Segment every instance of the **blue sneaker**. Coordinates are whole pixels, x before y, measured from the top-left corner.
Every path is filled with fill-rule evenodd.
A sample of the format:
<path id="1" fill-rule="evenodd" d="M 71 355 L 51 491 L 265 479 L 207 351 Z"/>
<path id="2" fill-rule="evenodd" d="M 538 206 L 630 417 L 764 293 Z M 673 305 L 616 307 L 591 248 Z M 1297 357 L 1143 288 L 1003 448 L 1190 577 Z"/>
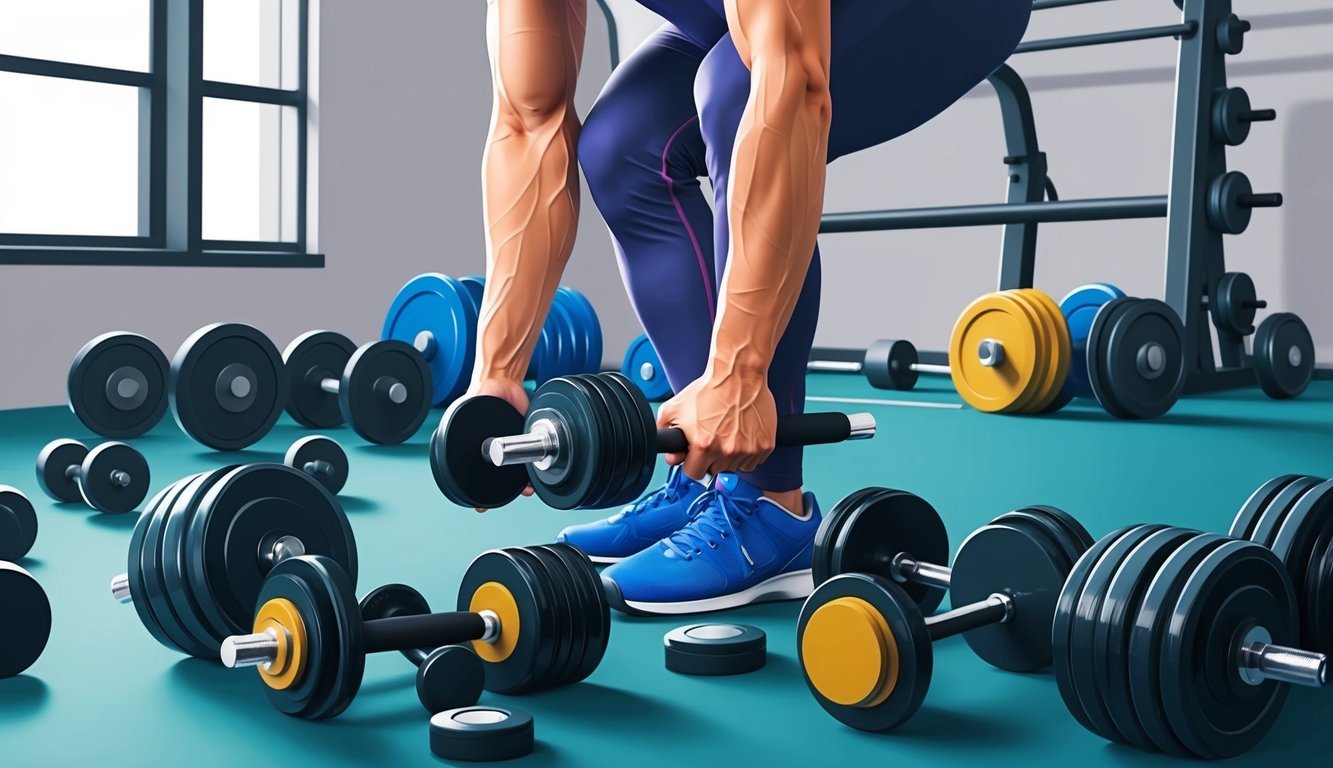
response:
<path id="1" fill-rule="evenodd" d="M 558 533 L 556 541 L 572 544 L 585 552 L 594 563 L 615 563 L 656 543 L 666 536 L 682 528 L 688 522 L 688 511 L 691 505 L 706 489 L 705 485 L 686 476 L 679 466 L 670 468 L 666 484 L 607 519 L 568 527 Z"/>
<path id="2" fill-rule="evenodd" d="M 690 510 L 691 519 L 685 527 L 656 544 L 604 571 L 601 577 L 612 606 L 629 614 L 684 614 L 727 609 L 765 601 L 806 598 L 813 590 L 811 567 L 813 539 L 822 519 L 813 494 L 804 494 L 805 517 L 799 520 L 773 501 L 763 497 L 760 489 L 729 472 L 719 475 L 710 491 L 702 495 Z"/>

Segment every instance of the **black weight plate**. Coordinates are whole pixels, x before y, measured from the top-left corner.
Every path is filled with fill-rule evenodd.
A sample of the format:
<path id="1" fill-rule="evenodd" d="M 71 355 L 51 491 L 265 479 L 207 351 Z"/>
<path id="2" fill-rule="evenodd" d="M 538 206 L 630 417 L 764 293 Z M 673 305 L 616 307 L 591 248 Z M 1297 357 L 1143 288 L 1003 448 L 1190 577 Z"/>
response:
<path id="1" fill-rule="evenodd" d="M 48 497 L 66 503 L 79 503 L 83 500 L 80 491 L 77 477 L 67 474 L 69 467 L 80 467 L 89 450 L 83 443 L 70 439 L 57 439 L 45 445 L 37 458 L 36 467 L 36 476 L 39 486 Z"/>
<path id="2" fill-rule="evenodd" d="M 1056 611 L 1051 630 L 1053 670 L 1061 697 L 1072 716 L 1089 731 L 1095 731 L 1074 682 L 1072 664 L 1080 659 L 1079 650 L 1071 644 L 1071 635 L 1075 617 L 1088 574 L 1107 549 L 1122 537 L 1136 530 L 1137 526 L 1130 526 L 1113 532 L 1098 540 L 1079 558 L 1061 590 L 1056 606 Z"/>
<path id="3" fill-rule="evenodd" d="M 38 531 L 38 519 L 33 506 L 24 494 L 12 486 L 0 485 L 0 561 L 15 562 L 25 557 L 30 551 L 36 540 Z"/>
<path id="4" fill-rule="evenodd" d="M 165 512 L 175 501 L 182 489 L 194 476 L 170 484 L 140 516 L 131 538 L 127 570 L 134 607 L 144 628 L 162 645 L 173 650 L 189 654 L 195 649 L 206 650 L 191 641 L 176 618 L 167 598 L 162 572 L 162 528 Z"/>
<path id="5" fill-rule="evenodd" d="M 332 494 L 337 495 L 344 487 L 348 477 L 350 467 L 348 457 L 341 445 L 331 438 L 319 435 L 313 435 L 299 439 L 290 446 L 284 455 L 283 464 L 311 475 Z"/>
<path id="6" fill-rule="evenodd" d="M 598 411 L 605 414 L 609 428 L 602 436 L 602 454 L 605 465 L 605 479 L 600 491 L 582 507 L 599 509 L 615 504 L 629 471 L 639 467 L 630 467 L 628 418 L 614 393 L 595 377 L 584 374 L 569 375 L 570 380 L 575 380 L 588 392 L 590 400 L 595 403 Z"/>
<path id="7" fill-rule="evenodd" d="M 868 496 L 847 517 L 832 545 L 830 564 L 832 573 L 870 573 L 894 580 L 892 562 L 897 555 L 905 553 L 920 562 L 944 565 L 948 562 L 949 550 L 947 531 L 937 511 L 922 498 L 908 493 L 885 489 Z M 926 614 L 934 611 L 943 598 L 944 591 L 936 587 L 909 581 L 899 585 Z"/>
<path id="8" fill-rule="evenodd" d="M 1254 529 L 1247 539 L 1271 549 L 1278 531 L 1291 510 L 1307 492 L 1321 484 L 1323 479 L 1311 476 L 1301 476 L 1294 480 L 1283 488 L 1266 507 L 1255 524 Z"/>
<path id="9" fill-rule="evenodd" d="M 1295 587 L 1297 603 L 1300 607 L 1300 626 L 1303 630 L 1302 641 L 1306 647 L 1319 650 L 1317 628 L 1327 628 L 1333 621 L 1333 605 L 1317 603 L 1308 588 L 1306 576 L 1312 563 L 1321 559 L 1324 553 L 1316 548 L 1324 531 L 1333 526 L 1333 481 L 1326 481 L 1312 488 L 1300 497 L 1282 521 L 1271 541 L 1270 549 L 1284 565 Z"/>
<path id="10" fill-rule="evenodd" d="M 424 423 L 430 408 L 432 387 L 430 369 L 421 354 L 409 344 L 395 340 L 380 340 L 363 345 L 353 355 L 342 375 L 338 400 L 344 418 L 356 433 L 369 442 L 377 444 L 400 444 L 413 437 Z M 389 389 L 392 384 L 401 384 L 405 389 L 401 403 L 390 398 Z"/>
<path id="11" fill-rule="evenodd" d="M 455 645 L 436 648 L 421 663 L 417 673 L 416 687 L 418 698 L 424 708 L 432 714 L 477 704 L 484 689 L 485 671 L 483 663 L 470 648 Z"/>
<path id="12" fill-rule="evenodd" d="M 249 628 L 256 596 L 270 567 L 259 555 L 269 551 L 274 541 L 288 535 L 301 541 L 306 555 L 317 555 L 333 560 L 355 586 L 358 570 L 356 543 L 350 526 L 337 500 L 317 482 L 302 472 L 277 464 L 255 464 L 235 468 L 210 488 L 200 503 L 195 522 L 191 524 L 186 542 L 191 583 L 207 585 L 218 611 L 235 633 Z"/>
<path id="13" fill-rule="evenodd" d="M 599 485 L 607 470 L 604 462 L 602 437 L 609 428 L 607 414 L 598 412 L 583 388 L 573 379 L 557 377 L 546 382 L 535 392 L 525 420 L 525 433 L 538 419 L 549 419 L 559 424 L 562 430 L 559 455 L 547 470 L 527 464 L 527 473 L 537 495 L 552 508 L 565 510 L 579 508 L 604 486 Z"/>
<path id="14" fill-rule="evenodd" d="M 1179 740 L 1167 719 L 1162 696 L 1162 678 L 1165 664 L 1170 662 L 1162 658 L 1162 641 L 1171 631 L 1169 627 L 1174 606 L 1190 575 L 1210 552 L 1228 540 L 1216 534 L 1200 533 L 1182 545 L 1170 555 L 1149 586 L 1130 632 L 1130 642 L 1128 648 L 1130 693 L 1141 724 L 1153 745 L 1159 750 L 1183 758 L 1189 754 Z"/>
<path id="15" fill-rule="evenodd" d="M 1167 528 L 1156 531 L 1141 541 L 1119 565 L 1105 590 L 1095 632 L 1092 656 L 1099 671 L 1098 686 L 1101 700 L 1113 728 L 1107 735 L 1118 734 L 1122 742 L 1149 751 L 1155 749 L 1139 721 L 1140 713 L 1135 710 L 1129 689 L 1129 666 L 1132 662 L 1128 654 L 1129 630 L 1141 606 L 1143 597 L 1153 577 L 1171 552 L 1193 537 L 1194 532 L 1184 529 Z M 1161 713 L 1141 713 L 1147 716 L 1159 716 Z"/>
<path id="16" fill-rule="evenodd" d="M 933 649 L 925 620 L 912 602 L 893 581 L 872 574 L 841 574 L 818 586 L 802 606 L 797 629 L 797 650 L 806 684 L 817 702 L 832 716 L 846 725 L 864 731 L 887 731 L 909 720 L 919 708 L 928 690 L 933 671 Z M 855 598 L 865 602 L 884 619 L 898 651 L 897 677 L 890 694 L 879 706 L 865 707 L 845 706 L 829 700 L 818 691 L 807 672 L 804 636 L 809 620 L 821 606 L 844 597 Z"/>
<path id="17" fill-rule="evenodd" d="M 1304 616 L 1302 626 L 1302 641 L 1308 649 L 1327 654 L 1333 654 L 1333 619 L 1330 615 L 1329 606 L 1333 606 L 1333 520 L 1325 519 L 1323 523 L 1323 531 L 1317 540 L 1304 577 L 1305 601 L 1300 607 Z"/>
<path id="18" fill-rule="evenodd" d="M 1059 556 L 1059 561 L 1066 572 L 1072 569 L 1074 563 L 1082 553 L 1075 544 L 1070 543 L 1064 528 L 1040 513 L 1024 509 L 1019 509 L 1000 516 L 991 521 L 989 525 L 1006 525 L 1024 530 L 1041 537 Z"/>
<path id="19" fill-rule="evenodd" d="M 841 499 L 826 513 L 816 531 L 813 541 L 812 566 L 812 575 L 815 587 L 837 574 L 832 569 L 832 545 L 851 511 L 855 509 L 865 497 L 881 489 L 874 487 L 868 487 L 854 491 Z"/>
<path id="20" fill-rule="evenodd" d="M 544 546 L 562 559 L 581 590 L 581 603 L 585 613 L 589 618 L 589 633 L 585 639 L 585 652 L 581 663 L 568 683 L 579 682 L 596 670 L 605 654 L 609 641 L 611 628 L 610 607 L 596 567 L 584 552 L 569 544 L 559 543 Z"/>
<path id="21" fill-rule="evenodd" d="M 504 399 L 491 396 L 473 396 L 454 402 L 446 411 L 430 441 L 430 464 L 437 486 L 449 500 L 461 506 L 476 509 L 491 509 L 503 506 L 515 500 L 528 485 L 528 472 L 525 465 L 495 466 L 483 455 L 482 446 L 488 438 L 518 435 L 525 432 L 523 415 Z"/>
<path id="22" fill-rule="evenodd" d="M 566 685 L 576 681 L 575 675 L 583 665 L 590 639 L 594 637 L 598 621 L 591 618 L 586 608 L 581 587 L 575 584 L 577 577 L 573 574 L 560 556 L 546 547 L 537 546 L 524 549 L 543 560 L 554 579 L 563 587 L 569 615 L 569 626 L 567 640 L 570 646 L 569 657 L 554 680 L 553 687 Z"/>
<path id="23" fill-rule="evenodd" d="M 556 576 L 545 558 L 528 549 L 520 547 L 507 548 L 536 579 L 546 600 L 546 611 L 551 620 L 552 634 L 552 654 L 550 664 L 541 672 L 540 689 L 554 688 L 567 670 L 573 650 L 573 633 L 571 629 L 574 622 L 571 605 L 572 599 L 563 579 Z"/>
<path id="24" fill-rule="evenodd" d="M 1176 313 L 1165 303 L 1152 299 L 1140 299 L 1114 316 L 1106 330 L 1107 346 L 1104 352 L 1106 367 L 1101 374 L 1114 393 L 1114 400 L 1132 419 L 1155 418 L 1166 413 L 1178 400 L 1183 389 L 1185 377 L 1183 327 Z M 1144 364 L 1149 345 L 1158 345 L 1161 358 L 1155 371 L 1150 373 Z"/>
<path id="25" fill-rule="evenodd" d="M 910 341 L 898 339 L 880 339 L 872 343 L 866 350 L 863 360 L 862 370 L 869 384 L 878 389 L 908 391 L 914 389 L 920 374 L 913 368 L 919 361 L 918 351 Z"/>
<path id="26" fill-rule="evenodd" d="M 1177 738 L 1193 755 L 1206 759 L 1224 759 L 1243 754 L 1255 746 L 1272 728 L 1291 687 L 1270 680 L 1253 687 L 1244 681 L 1237 670 L 1238 644 L 1249 629 L 1257 626 L 1266 630 L 1274 644 L 1290 646 L 1297 641 L 1298 623 L 1294 594 L 1281 563 L 1267 550 L 1250 542 L 1229 540 L 1214 547 L 1189 576 L 1172 608 L 1167 631 L 1162 638 L 1161 690 L 1165 711 Z"/>
<path id="27" fill-rule="evenodd" d="M 201 473 L 178 481 L 177 493 L 163 499 L 146 534 L 142 568 L 150 609 L 157 619 L 163 632 L 172 638 L 174 647 L 184 653 L 201 658 L 215 657 L 218 648 L 212 641 L 214 633 L 202 627 L 198 611 L 189 603 L 178 604 L 172 593 L 181 589 L 179 573 L 180 559 L 179 542 L 172 549 L 167 538 L 168 527 L 181 525 L 176 509 L 184 502 L 188 503 L 193 490 L 212 473 Z M 176 576 L 175 581 L 168 578 L 168 571 Z"/>
<path id="28" fill-rule="evenodd" d="M 1246 540 L 1250 540 L 1257 521 L 1266 508 L 1287 485 L 1301 477 L 1300 475 L 1282 475 L 1265 482 L 1244 503 L 1234 519 L 1228 534 L 1230 537 Z"/>
<path id="29" fill-rule="evenodd" d="M 101 512 L 113 514 L 121 514 L 134 510 L 146 498 L 150 485 L 150 472 L 148 463 L 141 453 L 125 443 L 110 441 L 97 446 L 84 459 L 81 470 L 82 476 L 79 487 L 83 500 L 91 507 Z"/>
<path id="30" fill-rule="evenodd" d="M 519 628 L 502 625 L 501 637 L 495 645 L 474 641 L 473 647 L 486 663 L 486 689 L 499 694 L 521 693 L 537 689 L 541 681 L 541 674 L 548 669 L 553 648 L 552 628 L 547 614 L 544 593 L 514 555 L 505 550 L 488 550 L 473 560 L 459 585 L 457 609 L 461 611 L 473 611 L 491 608 L 493 604 L 484 600 L 477 590 L 488 584 L 498 584 L 509 592 L 518 617 Z M 511 645 L 512 649 L 502 661 L 491 661 L 486 657 L 489 652 Z M 479 601 L 474 605 L 474 595 Z"/>
<path id="31" fill-rule="evenodd" d="M 1069 547 L 1072 555 L 1071 562 L 1075 562 L 1094 544 L 1094 539 L 1088 531 L 1074 516 L 1059 508 L 1046 505 L 1033 505 L 1022 509 L 1028 513 L 1039 515 L 1059 528 L 1063 535 L 1057 537 L 1065 546 Z"/>
<path id="32" fill-rule="evenodd" d="M 70 368 L 67 384 L 69 406 L 80 422 L 97 434 L 111 438 L 126 439 L 143 435 L 160 421 L 167 408 L 168 363 L 162 350 L 150 340 L 140 335 L 126 332 L 110 332 L 92 339 L 77 354 Z"/>
<path id="33" fill-rule="evenodd" d="M 1315 366 L 1315 350 L 1309 330 L 1299 317 L 1291 313 L 1275 313 L 1266 318 L 1260 325 L 1254 336 L 1253 361 L 1260 387 L 1272 399 L 1285 399 L 1297 396 L 1305 391 L 1313 377 Z"/>
<path id="34" fill-rule="evenodd" d="M 534 746 L 534 726 L 531 714 L 518 709 L 486 706 L 472 706 L 436 713 L 430 720 L 430 747 L 433 755 L 444 760 L 471 762 L 492 762 L 516 759 L 532 753 Z"/>
<path id="35" fill-rule="evenodd" d="M 244 324 L 222 323 L 204 327 L 188 337 L 172 359 L 169 382 L 169 397 L 175 419 L 184 432 L 203 445 L 218 450 L 239 450 L 255 443 L 272 429 L 288 399 L 281 357 L 273 343 L 257 329 Z M 248 391 L 239 386 L 240 381 L 248 382 Z"/>
<path id="36" fill-rule="evenodd" d="M 299 424 L 307 428 L 326 429 L 337 427 L 344 423 L 344 417 L 340 409 L 337 395 L 326 391 L 322 387 L 323 380 L 330 379 L 340 381 L 347 364 L 356 350 L 356 345 L 345 335 L 331 331 L 315 330 L 296 337 L 283 352 L 284 369 L 289 395 L 285 411 Z"/>
<path id="37" fill-rule="evenodd" d="M 744 674 L 763 668 L 766 662 L 766 636 L 762 629 L 748 625 L 712 623 L 682 626 L 672 630 L 664 635 L 665 666 L 668 670 L 683 674 L 709 676 Z"/>
<path id="38" fill-rule="evenodd" d="M 1230 272 L 1224 274 L 1218 281 L 1214 298 L 1209 304 L 1214 323 L 1224 333 L 1234 336 L 1244 336 L 1254 333 L 1257 293 L 1253 281 L 1248 274 Z"/>
<path id="39" fill-rule="evenodd" d="M 625 458 L 616 440 L 610 404 L 597 387 L 581 376 L 562 377 L 580 390 L 589 408 L 596 418 L 595 424 L 589 424 L 593 431 L 588 435 L 597 443 L 598 461 L 597 477 L 589 491 L 589 495 L 578 504 L 578 508 L 589 508 L 600 505 L 600 499 L 611 487 L 617 476 L 623 475 L 621 463 Z M 582 434 L 584 429 L 576 429 L 573 434 Z"/>
<path id="40" fill-rule="evenodd" d="M 431 609 L 426 599 L 416 589 L 404 584 L 388 584 L 376 588 L 364 596 L 359 603 L 360 614 L 363 622 L 408 615 L 423 615 L 431 613 Z M 424 663 L 433 649 L 427 648 L 418 649 L 401 649 L 400 653 L 409 661 L 418 666 Z"/>
<path id="41" fill-rule="evenodd" d="M 607 400 L 615 429 L 618 451 L 615 455 L 616 478 L 598 503 L 603 507 L 617 507 L 633 501 L 633 497 L 626 499 L 628 491 L 638 480 L 643 471 L 643 457 L 637 452 L 642 443 L 636 431 L 638 416 L 634 403 L 630 401 L 618 385 L 613 384 L 605 377 L 593 374 L 581 374 L 591 385 L 598 389 Z"/>
<path id="42" fill-rule="evenodd" d="M 306 659 L 304 671 L 292 686 L 284 690 L 263 686 L 270 701 L 277 709 L 291 716 L 312 720 L 335 717 L 346 709 L 359 689 L 364 670 L 364 649 L 359 609 L 350 579 L 336 563 L 320 556 L 300 556 L 284 560 L 275 567 L 257 594 L 252 615 L 272 599 L 286 599 L 294 605 L 303 622 L 306 636 Z"/>
<path id="43" fill-rule="evenodd" d="M 1126 418 L 1124 408 L 1114 399 L 1115 391 L 1106 378 L 1107 364 L 1106 354 L 1110 338 L 1109 329 L 1116 315 L 1132 306 L 1137 299 L 1122 296 L 1106 303 L 1097 311 L 1089 331 L 1085 352 L 1085 359 L 1089 384 L 1096 400 L 1107 412 L 1120 418 Z"/>
<path id="44" fill-rule="evenodd" d="M 0 676 L 0 680 L 21 674 L 37 661 L 46 647 L 51 630 L 52 616 L 49 600 L 39 583 L 23 568 L 8 562 L 0 562 L 0 615 Z"/>
<path id="45" fill-rule="evenodd" d="M 622 375 L 609 371 L 597 377 L 617 395 L 628 419 L 630 439 L 630 456 L 626 463 L 627 478 L 613 504 L 630 504 L 643 494 L 652 478 L 657 459 L 655 418 L 650 405 L 640 389 Z"/>
<path id="46" fill-rule="evenodd" d="M 200 581 L 193 581 L 188 564 L 194 552 L 186 549 L 190 528 L 196 524 L 197 512 L 206 490 L 221 480 L 227 470 L 218 470 L 198 477 L 185 485 L 180 496 L 165 512 L 162 530 L 163 562 L 163 580 L 171 607 L 197 649 L 202 648 L 204 658 L 216 657 L 223 639 L 247 626 L 252 615 L 246 612 L 244 624 L 229 623 L 216 605 L 216 596 L 210 585 Z"/>

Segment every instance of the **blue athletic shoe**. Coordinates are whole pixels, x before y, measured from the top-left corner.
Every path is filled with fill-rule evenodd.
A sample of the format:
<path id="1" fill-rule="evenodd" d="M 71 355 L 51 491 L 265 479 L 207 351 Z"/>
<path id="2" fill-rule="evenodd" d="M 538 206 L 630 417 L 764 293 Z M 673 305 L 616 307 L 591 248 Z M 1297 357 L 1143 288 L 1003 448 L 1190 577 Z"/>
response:
<path id="1" fill-rule="evenodd" d="M 612 606 L 629 614 L 685 614 L 732 608 L 765 601 L 806 598 L 813 590 L 811 567 L 813 539 L 822 518 L 813 494 L 804 494 L 805 517 L 800 520 L 771 500 L 762 497 L 760 489 L 730 473 L 719 474 L 712 488 L 698 499 L 690 511 L 691 519 L 685 527 L 656 544 L 604 571 L 601 577 Z"/>
<path id="2" fill-rule="evenodd" d="M 706 490 L 706 486 L 686 476 L 679 466 L 670 468 L 666 484 L 607 519 L 568 527 L 558 534 L 556 540 L 574 545 L 586 553 L 594 563 L 614 563 L 639 552 L 683 527 L 688 520 L 688 511 L 692 503 Z"/>

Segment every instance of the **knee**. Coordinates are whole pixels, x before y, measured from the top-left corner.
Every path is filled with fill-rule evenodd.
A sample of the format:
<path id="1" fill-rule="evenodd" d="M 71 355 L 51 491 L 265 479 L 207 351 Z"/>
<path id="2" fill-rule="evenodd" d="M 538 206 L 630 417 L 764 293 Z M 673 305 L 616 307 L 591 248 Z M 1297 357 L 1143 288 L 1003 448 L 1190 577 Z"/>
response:
<path id="1" fill-rule="evenodd" d="M 633 156 L 635 139 L 634 132 L 626 129 L 625 116 L 609 106 L 598 103 L 589 113 L 581 130 L 578 143 L 578 158 L 588 186 L 601 208 L 621 197 L 632 174 L 626 173 L 627 159 Z"/>

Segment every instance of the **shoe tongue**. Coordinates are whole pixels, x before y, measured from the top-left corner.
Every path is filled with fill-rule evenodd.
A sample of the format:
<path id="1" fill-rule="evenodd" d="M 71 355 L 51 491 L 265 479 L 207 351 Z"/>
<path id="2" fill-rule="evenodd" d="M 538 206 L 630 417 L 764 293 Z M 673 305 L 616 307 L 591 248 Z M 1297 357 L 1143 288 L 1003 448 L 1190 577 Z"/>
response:
<path id="1" fill-rule="evenodd" d="M 686 475 L 683 470 L 682 465 L 677 465 L 669 468 L 668 480 L 667 485 L 689 493 L 692 495 L 696 495 L 706 489 L 706 486 Z"/>
<path id="2" fill-rule="evenodd" d="M 756 486 L 746 481 L 734 473 L 721 473 L 715 479 L 713 488 L 718 493 L 738 501 L 748 501 L 753 502 L 760 498 L 762 491 Z"/>

